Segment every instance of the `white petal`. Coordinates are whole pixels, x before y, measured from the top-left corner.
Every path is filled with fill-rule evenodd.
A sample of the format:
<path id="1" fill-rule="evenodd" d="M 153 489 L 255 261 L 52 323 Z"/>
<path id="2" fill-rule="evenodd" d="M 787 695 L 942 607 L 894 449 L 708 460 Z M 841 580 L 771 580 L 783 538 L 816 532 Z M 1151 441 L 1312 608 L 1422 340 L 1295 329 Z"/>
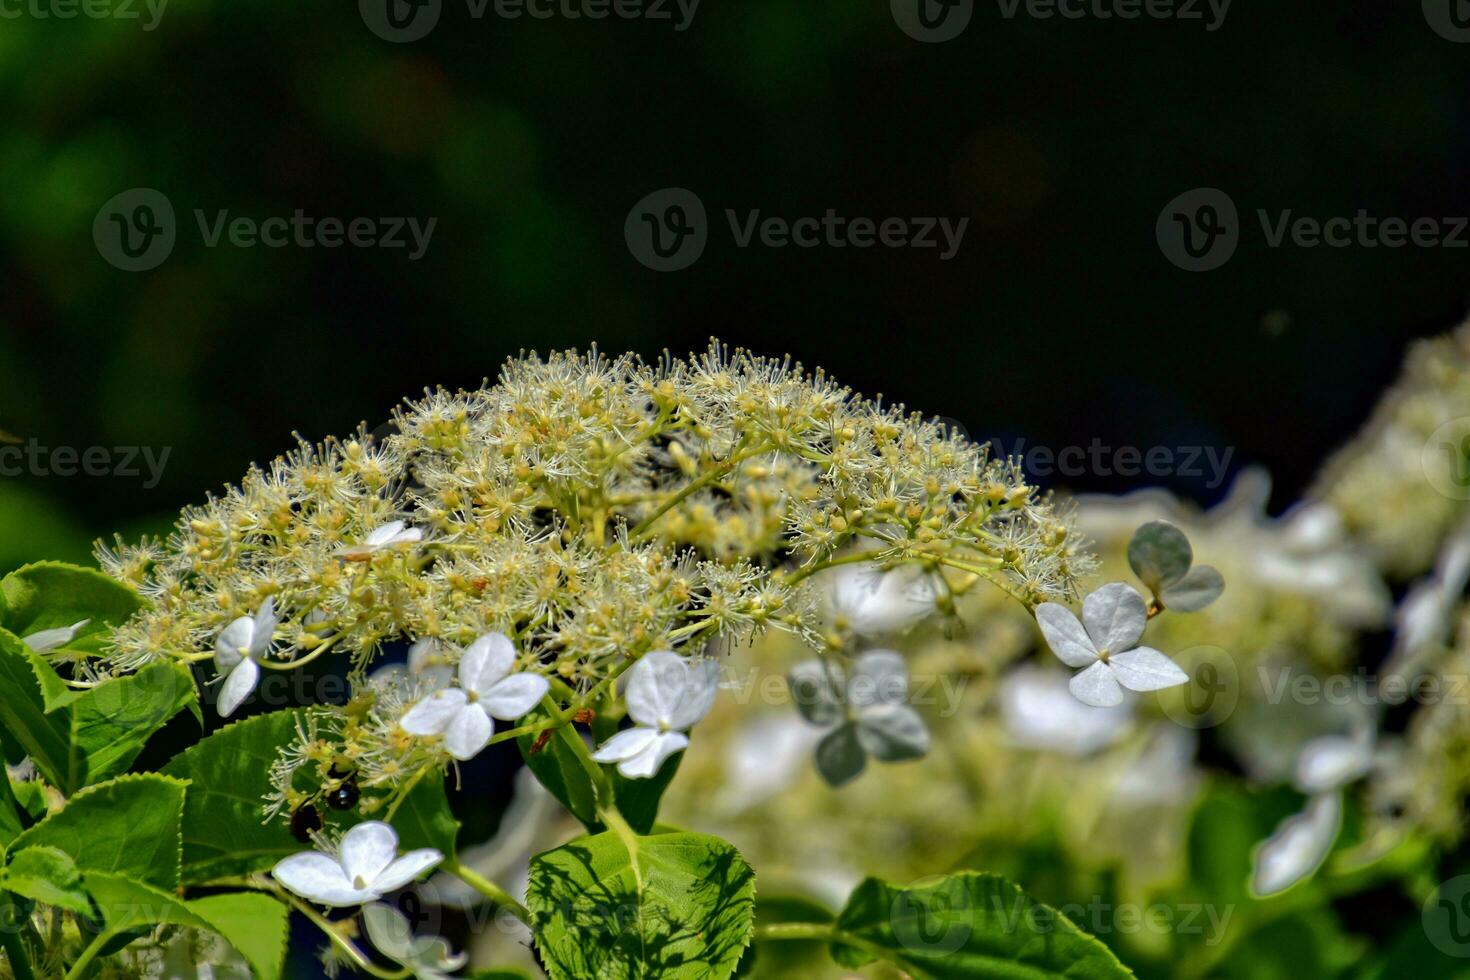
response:
<path id="1" fill-rule="evenodd" d="M 1089 595 L 1084 599 L 1082 620 L 1094 646 L 1099 650 L 1106 649 L 1113 652 L 1132 649 L 1142 637 L 1147 620 L 1147 607 L 1141 595 L 1125 583 L 1109 583 Z"/>
<path id="2" fill-rule="evenodd" d="M 222 672 L 232 669 L 244 658 L 246 652 L 252 645 L 255 623 L 253 617 L 238 617 L 222 630 L 216 642 L 215 661 L 217 668 Z"/>
<path id="3" fill-rule="evenodd" d="M 340 864 L 325 854 L 312 851 L 293 855 L 283 859 L 272 868 L 272 875 L 283 887 L 300 896 L 323 905 L 341 907 L 359 904 L 375 896 L 368 890 L 354 888 Z"/>
<path id="4" fill-rule="evenodd" d="M 422 540 L 423 534 L 422 530 L 418 528 L 410 528 L 396 534 L 384 544 L 394 545 L 418 542 Z"/>
<path id="5" fill-rule="evenodd" d="M 670 724 L 674 709 L 678 706 L 688 679 L 688 667 L 685 659 L 669 651 L 655 651 L 647 654 L 632 667 L 625 697 L 630 716 L 641 725 L 656 727 Z"/>
<path id="6" fill-rule="evenodd" d="M 370 547 L 377 547 L 387 543 L 403 530 L 405 523 L 401 520 L 397 520 L 381 525 L 373 529 L 366 537 L 363 544 Z"/>
<path id="7" fill-rule="evenodd" d="M 650 744 L 637 754 L 618 763 L 618 769 L 627 778 L 650 778 L 657 774 L 663 763 L 669 756 L 684 749 L 688 744 L 688 738 L 679 732 L 656 733 Z"/>
<path id="8" fill-rule="evenodd" d="M 831 599 L 834 613 L 855 632 L 862 635 L 898 632 L 926 617 L 936 609 L 934 583 L 928 572 L 919 566 L 902 566 L 886 572 L 873 563 L 842 567 L 833 573 Z"/>
<path id="9" fill-rule="evenodd" d="M 467 761 L 479 753 L 486 745 L 493 734 L 493 723 L 484 709 L 477 704 L 468 704 L 454 715 L 444 733 L 445 747 L 453 757 L 461 761 Z"/>
<path id="10" fill-rule="evenodd" d="M 843 712 L 838 686 L 846 686 L 841 666 L 834 665 L 830 668 L 818 659 L 800 662 L 792 668 L 788 676 L 788 688 L 799 712 L 807 721 L 820 726 L 835 724 Z"/>
<path id="11" fill-rule="evenodd" d="M 465 652 L 459 664 L 460 686 L 483 696 L 495 684 L 507 676 L 513 668 L 516 660 L 516 650 L 511 640 L 502 633 L 490 633 L 474 641 Z"/>
<path id="12" fill-rule="evenodd" d="M 78 631 L 89 623 L 91 619 L 85 619 L 68 627 L 40 630 L 23 638 L 23 642 L 33 650 L 37 652 L 45 652 L 65 645 L 73 641 Z"/>
<path id="13" fill-rule="evenodd" d="M 422 736 L 440 734 L 444 731 L 456 715 L 467 703 L 467 697 L 464 691 L 457 689 L 448 689 L 436 692 L 413 705 L 399 721 L 399 726 L 409 733 Z"/>
<path id="14" fill-rule="evenodd" d="M 407 884 L 428 869 L 444 861 L 444 855 L 436 849 L 427 848 L 411 851 L 393 861 L 371 884 L 374 889 L 384 893 L 393 891 Z"/>
<path id="15" fill-rule="evenodd" d="M 1124 695 L 1111 667 L 1099 661 L 1073 676 L 1069 682 L 1069 689 L 1076 698 L 1085 704 L 1097 707 L 1111 707 L 1122 703 Z"/>
<path id="16" fill-rule="evenodd" d="M 650 727 L 634 727 L 616 733 L 599 747 L 592 757 L 596 761 L 602 763 L 618 762 L 635 756 L 648 747 L 659 734 L 658 730 Z"/>
<path id="17" fill-rule="evenodd" d="M 397 854 L 398 840 L 397 834 L 389 824 L 381 821 L 367 821 L 354 826 L 343 836 L 339 851 L 339 861 L 348 880 L 356 886 L 357 879 L 361 878 L 364 883 L 361 887 L 371 888 L 378 877 L 393 861 Z"/>
<path id="18" fill-rule="evenodd" d="M 931 736 L 922 718 L 908 705 L 880 704 L 865 709 L 859 713 L 856 728 L 857 741 L 868 754 L 881 761 L 902 761 L 921 757 L 929 751 Z"/>
<path id="19" fill-rule="evenodd" d="M 1139 647 L 1111 655 L 1109 662 L 1119 683 L 1130 690 L 1138 692 L 1154 691 L 1187 683 L 1190 676 L 1163 653 L 1148 647 Z"/>
<path id="20" fill-rule="evenodd" d="M 1252 889 L 1258 896 L 1268 896 L 1282 891 L 1311 874 L 1322 864 L 1336 839 L 1341 823 L 1341 796 L 1334 792 L 1313 798 L 1304 811 L 1284 820 L 1270 837 L 1260 845 L 1254 856 L 1254 870 L 1251 883 Z"/>
<path id="21" fill-rule="evenodd" d="M 511 675 L 496 683 L 481 697 L 480 704 L 490 716 L 504 720 L 513 720 L 519 718 L 537 705 L 549 690 L 549 682 L 544 676 L 526 672 Z"/>
<path id="22" fill-rule="evenodd" d="M 279 617 L 276 613 L 274 596 L 266 599 L 254 618 L 251 640 L 249 646 L 250 657 L 258 657 L 264 655 L 272 644 L 275 630 L 279 623 Z"/>
<path id="23" fill-rule="evenodd" d="M 904 660 L 897 652 L 889 650 L 873 650 L 856 657 L 848 687 L 849 703 L 856 707 L 884 704 L 894 705 L 906 703 L 908 694 L 908 672 Z"/>
<path id="24" fill-rule="evenodd" d="M 706 716 L 710 709 L 719 687 L 720 669 L 718 664 L 710 659 L 688 663 L 685 685 L 677 703 L 669 717 L 669 728 L 676 730 L 687 730 Z"/>
<path id="25" fill-rule="evenodd" d="M 1072 667 L 1085 667 L 1097 661 L 1097 652 L 1090 638 L 1075 615 L 1066 606 L 1048 601 L 1037 606 L 1035 611 L 1036 619 L 1051 649 L 1062 662 Z"/>
<path id="26" fill-rule="evenodd" d="M 260 669 L 254 660 L 246 658 L 240 661 L 229 673 L 219 695 L 216 707 L 221 717 L 229 717 L 255 688 L 259 679 Z"/>
<path id="27" fill-rule="evenodd" d="M 1373 745 L 1370 739 L 1339 736 L 1325 736 L 1309 740 L 1303 747 L 1297 759 L 1294 783 L 1300 791 L 1311 794 L 1335 789 L 1364 775 L 1371 769 L 1373 762 Z"/>

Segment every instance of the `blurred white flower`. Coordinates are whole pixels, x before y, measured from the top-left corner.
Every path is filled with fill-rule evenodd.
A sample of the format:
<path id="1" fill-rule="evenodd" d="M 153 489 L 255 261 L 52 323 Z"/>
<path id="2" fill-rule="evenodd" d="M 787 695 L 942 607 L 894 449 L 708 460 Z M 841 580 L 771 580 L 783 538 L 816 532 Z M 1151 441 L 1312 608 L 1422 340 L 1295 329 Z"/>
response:
<path id="1" fill-rule="evenodd" d="M 1188 675 L 1160 651 L 1137 645 L 1143 634 L 1147 620 L 1147 607 L 1138 592 L 1124 583 L 1111 583 L 1088 595 L 1084 601 L 1082 622 L 1066 607 L 1057 603 L 1043 603 L 1036 608 L 1036 618 L 1055 655 L 1070 667 L 1084 668 L 1069 681 L 1070 692 L 1085 704 L 1100 707 L 1116 706 L 1124 701 L 1123 688 L 1142 693 L 1187 683 Z"/>
<path id="2" fill-rule="evenodd" d="M 744 722 L 732 738 L 727 739 L 723 779 L 714 807 L 728 815 L 743 813 L 765 802 L 791 785 L 799 776 L 806 760 L 821 737 L 821 732 L 786 712 L 769 712 Z"/>
<path id="3" fill-rule="evenodd" d="M 463 967 L 469 961 L 465 953 L 454 954 L 446 940 L 436 936 L 415 936 L 407 918 L 389 905 L 374 904 L 363 909 L 363 919 L 368 936 L 376 950 L 407 969 L 418 980 L 449 980 L 449 974 Z"/>
<path id="4" fill-rule="evenodd" d="M 399 663 L 391 664 L 378 668 L 369 676 L 369 683 L 376 687 L 393 689 L 406 697 L 412 697 L 414 692 L 436 692 L 452 685 L 455 673 L 454 668 L 447 654 L 447 647 L 442 641 L 431 638 L 415 641 L 409 648 L 406 664 Z"/>
<path id="5" fill-rule="evenodd" d="M 223 718 L 231 715 L 258 684 L 261 669 L 256 661 L 269 651 L 279 619 L 275 610 L 274 597 L 268 597 L 253 617 L 239 617 L 225 627 L 217 639 L 214 659 L 219 674 L 226 677 L 217 702 L 217 711 Z"/>
<path id="6" fill-rule="evenodd" d="M 461 762 L 473 758 L 486 746 L 495 731 L 492 719 L 514 720 L 532 709 L 549 691 L 549 682 L 542 676 L 528 672 L 511 673 L 516 659 L 516 651 L 510 639 L 500 632 L 479 637 L 462 655 L 458 669 L 459 686 L 437 691 L 413 705 L 398 722 L 405 732 L 418 736 L 441 735 L 449 755 Z"/>
<path id="7" fill-rule="evenodd" d="M 1398 610 L 1391 669 L 1408 673 L 1411 661 L 1420 653 L 1446 642 L 1450 631 L 1453 611 L 1464 595 L 1467 583 L 1470 579 L 1470 526 L 1465 526 L 1449 539 L 1438 556 L 1434 572 L 1431 576 L 1413 587 L 1402 601 Z"/>
<path id="8" fill-rule="evenodd" d="M 616 763 L 620 772 L 628 778 L 648 778 L 654 776 L 669 756 L 686 748 L 689 740 L 684 733 L 708 713 L 718 688 L 719 668 L 713 661 L 692 662 L 670 651 L 655 651 L 645 655 L 631 668 L 625 695 L 629 715 L 637 725 L 614 734 L 592 756 L 599 763 Z"/>
<path id="9" fill-rule="evenodd" d="M 357 544 L 345 546 L 342 550 L 342 555 L 349 560 L 361 561 L 369 558 L 379 550 L 404 544 L 411 544 L 421 541 L 423 536 L 422 530 L 417 528 L 405 528 L 405 522 L 400 519 L 375 527 L 363 541 Z"/>
<path id="10" fill-rule="evenodd" d="M 1119 776 L 1113 787 L 1111 801 L 1126 808 L 1178 805 L 1189 802 L 1198 790 L 1201 778 L 1194 765 L 1198 747 L 1198 737 L 1195 731 L 1172 724 L 1155 725 L 1148 747 Z"/>
<path id="11" fill-rule="evenodd" d="M 1256 849 L 1253 859 L 1252 889 L 1256 895 L 1265 897 L 1283 891 L 1315 872 L 1325 860 L 1335 841 L 1341 826 L 1342 804 L 1340 791 L 1332 791 L 1312 798 L 1303 811 L 1282 821 L 1271 836 Z"/>
<path id="12" fill-rule="evenodd" d="M 815 757 L 819 773 L 833 787 L 843 785 L 864 771 L 868 754 L 886 763 L 921 758 L 930 748 L 930 735 L 920 715 L 907 704 L 909 683 L 907 667 L 900 654 L 890 650 L 873 650 L 856 657 L 850 678 L 839 667 L 814 660 L 800 663 L 791 670 L 789 681 L 799 711 L 808 722 L 824 727 L 838 725 L 817 744 Z"/>
<path id="13" fill-rule="evenodd" d="M 1062 673 L 1028 664 L 1010 672 L 1001 682 L 998 694 L 1001 718 L 1011 742 L 1019 747 L 1052 752 L 1073 757 L 1086 756 L 1114 742 L 1130 727 L 1133 710 L 1131 703 L 1105 707 L 1095 707 L 1080 703 L 1068 690 L 1068 678 Z"/>
<path id="14" fill-rule="evenodd" d="M 369 821 L 353 826 L 343 837 L 335 855 L 316 850 L 299 853 L 283 859 L 272 868 L 272 875 L 283 887 L 308 900 L 332 907 L 356 906 L 378 898 L 407 884 L 423 872 L 441 862 L 445 855 L 433 848 L 418 849 L 398 857 L 398 837 L 392 826 L 380 821 Z"/>
<path id="15" fill-rule="evenodd" d="M 839 626 L 862 636 L 870 636 L 900 631 L 916 623 L 935 611 L 937 594 L 932 578 L 926 570 L 909 564 L 885 571 L 875 563 L 863 563 L 835 568 L 829 580 L 828 599 L 834 619 Z"/>
<path id="16" fill-rule="evenodd" d="M 1359 728 L 1352 736 L 1329 735 L 1313 738 L 1303 745 L 1298 755 L 1294 778 L 1296 789 L 1308 794 L 1315 794 L 1337 789 L 1368 774 L 1373 767 L 1375 755 L 1374 732 L 1370 727 Z"/>
<path id="17" fill-rule="evenodd" d="M 35 632 L 24 637 L 23 642 L 35 652 L 43 653 L 65 645 L 73 641 L 78 631 L 90 623 L 91 619 L 85 619 L 67 627 L 48 629 Z"/>

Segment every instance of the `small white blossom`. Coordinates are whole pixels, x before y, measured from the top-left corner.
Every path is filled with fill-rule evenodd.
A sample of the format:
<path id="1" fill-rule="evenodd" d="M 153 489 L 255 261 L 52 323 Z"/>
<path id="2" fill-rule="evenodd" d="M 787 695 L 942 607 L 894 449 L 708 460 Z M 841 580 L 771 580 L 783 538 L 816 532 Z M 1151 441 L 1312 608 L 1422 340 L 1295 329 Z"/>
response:
<path id="1" fill-rule="evenodd" d="M 592 758 L 601 763 L 616 763 L 620 772 L 628 778 L 648 778 L 654 776 L 668 757 L 686 748 L 689 740 L 684 733 L 708 713 L 718 688 L 719 668 L 713 661 L 692 662 L 669 651 L 655 651 L 647 654 L 632 667 L 625 695 L 629 715 L 637 725 L 614 735 L 599 747 Z"/>
<path id="2" fill-rule="evenodd" d="M 417 640 L 409 648 L 406 665 L 401 663 L 390 664 L 377 669 L 369 676 L 369 683 L 375 687 L 396 690 L 406 699 L 413 698 L 418 693 L 439 691 L 452 685 L 455 673 L 454 668 L 445 653 L 445 644 L 435 638 Z"/>
<path id="3" fill-rule="evenodd" d="M 1334 791 L 1313 798 L 1302 812 L 1283 820 L 1272 835 L 1256 849 L 1251 886 L 1257 896 L 1269 896 L 1285 890 L 1311 874 L 1322 864 L 1337 838 L 1342 818 L 1341 792 Z"/>
<path id="4" fill-rule="evenodd" d="M 861 636 L 870 636 L 902 631 L 935 611 L 937 594 L 929 572 L 915 566 L 903 566 L 885 571 L 876 564 L 864 563 L 836 568 L 830 578 L 829 599 L 834 617 L 838 624 Z"/>
<path id="5" fill-rule="evenodd" d="M 90 623 L 90 619 L 85 619 L 67 627 L 56 628 L 37 631 L 23 638 L 23 642 L 35 652 L 44 653 L 70 643 L 74 640 L 79 630 Z"/>
<path id="6" fill-rule="evenodd" d="M 1115 742 L 1130 727 L 1133 710 L 1131 704 L 1097 707 L 1081 704 L 1069 691 L 1066 677 L 1062 672 L 1026 665 L 1011 672 L 1002 680 L 998 694 L 1001 718 L 1011 743 L 1023 748 L 1052 752 L 1072 757 L 1087 756 Z"/>
<path id="7" fill-rule="evenodd" d="M 801 663 L 792 668 L 789 680 L 799 711 L 808 722 L 825 727 L 837 724 L 816 746 L 815 760 L 820 776 L 835 788 L 856 778 L 865 768 L 868 755 L 886 763 L 920 758 L 929 751 L 931 736 L 919 714 L 907 704 L 909 684 L 908 668 L 900 655 L 892 650 L 873 650 L 856 657 L 850 679 L 841 668 L 814 660 Z"/>
<path id="8" fill-rule="evenodd" d="M 217 639 L 214 659 L 219 673 L 226 678 L 217 702 L 217 709 L 222 718 L 231 715 L 258 684 L 260 672 L 257 660 L 268 652 L 279 620 L 275 610 L 274 597 L 268 597 L 253 618 L 248 616 L 238 618 L 225 627 Z"/>
<path id="9" fill-rule="evenodd" d="M 479 637 L 464 653 L 458 667 L 459 686 L 437 691 L 413 705 L 398 722 L 407 733 L 420 736 L 441 735 L 449 755 L 461 762 L 473 758 L 486 746 L 495 731 L 492 719 L 514 720 L 532 709 L 547 693 L 550 683 L 542 676 L 528 672 L 511 673 L 516 659 L 516 651 L 510 639 L 500 632 Z"/>
<path id="10" fill-rule="evenodd" d="M 421 541 L 423 536 L 422 530 L 417 528 L 405 528 L 405 521 L 396 520 L 374 528 L 361 543 L 345 547 L 342 552 L 343 556 L 349 560 L 365 560 L 380 550 L 404 544 L 411 544 Z"/>
<path id="11" fill-rule="evenodd" d="M 406 968 L 417 980 L 450 980 L 449 975 L 466 964 L 469 958 L 463 953 L 454 954 L 444 938 L 415 936 L 407 918 L 389 905 L 375 904 L 363 909 L 363 919 L 368 935 L 376 949 L 390 959 Z"/>
<path id="12" fill-rule="evenodd" d="M 1035 616 L 1053 652 L 1070 667 L 1085 668 L 1071 678 L 1068 686 L 1076 698 L 1089 706 L 1106 707 L 1120 704 L 1124 699 L 1123 688 L 1140 693 L 1186 684 L 1190 677 L 1160 651 L 1138 645 L 1147 621 L 1147 607 L 1138 592 L 1124 583 L 1111 583 L 1090 594 L 1084 601 L 1082 622 L 1064 605 L 1049 602 L 1038 605 Z"/>
<path id="13" fill-rule="evenodd" d="M 1312 794 L 1334 790 L 1366 775 L 1371 771 L 1375 760 L 1373 730 L 1365 725 L 1351 736 L 1331 735 L 1314 738 L 1304 744 L 1297 758 L 1294 781 L 1297 789 L 1305 793 Z"/>
<path id="14" fill-rule="evenodd" d="M 353 826 L 343 837 L 335 855 L 316 850 L 299 853 L 283 859 L 272 868 L 272 874 L 281 885 L 303 898 L 331 907 L 355 906 L 374 900 L 409 883 L 423 872 L 441 862 L 445 855 L 433 848 L 420 849 L 398 856 L 398 836 L 390 825 L 380 821 L 369 821 Z"/>

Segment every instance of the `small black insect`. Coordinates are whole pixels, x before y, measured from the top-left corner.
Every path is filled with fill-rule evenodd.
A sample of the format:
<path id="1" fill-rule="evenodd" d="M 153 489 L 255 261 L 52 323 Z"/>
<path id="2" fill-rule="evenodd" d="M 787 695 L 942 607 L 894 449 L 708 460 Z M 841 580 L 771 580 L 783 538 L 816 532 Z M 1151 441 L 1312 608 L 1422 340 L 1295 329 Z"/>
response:
<path id="1" fill-rule="evenodd" d="M 334 760 L 328 772 L 329 779 L 341 780 L 346 779 L 355 774 L 355 768 L 351 761 L 340 758 Z"/>
<path id="2" fill-rule="evenodd" d="M 354 778 L 350 777 L 338 786 L 327 793 L 327 802 L 330 807 L 339 810 L 346 810 L 356 805 L 360 797 L 359 789 Z"/>
<path id="3" fill-rule="evenodd" d="M 312 832 L 320 830 L 323 826 L 323 819 L 313 804 L 305 803 L 292 813 L 290 824 L 291 833 L 298 840 L 304 843 L 310 842 Z"/>

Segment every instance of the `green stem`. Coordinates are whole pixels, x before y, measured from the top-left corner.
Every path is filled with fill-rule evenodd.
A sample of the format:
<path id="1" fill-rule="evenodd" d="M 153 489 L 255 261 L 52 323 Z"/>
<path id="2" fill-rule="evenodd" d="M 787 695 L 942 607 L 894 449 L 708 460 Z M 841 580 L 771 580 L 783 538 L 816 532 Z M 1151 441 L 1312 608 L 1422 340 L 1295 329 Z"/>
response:
<path id="1" fill-rule="evenodd" d="M 308 904 L 283 890 L 278 890 L 276 894 L 325 934 L 333 945 L 350 961 L 354 968 L 382 980 L 404 980 L 412 975 L 410 970 L 388 971 L 371 962 L 354 944 L 343 936 L 332 922 L 324 917 Z M 69 974 L 67 980 L 72 980 Z"/>
<path id="2" fill-rule="evenodd" d="M 906 974 L 919 980 L 933 976 L 907 962 L 900 964 L 893 959 L 893 951 L 830 924 L 818 923 L 773 923 L 756 927 L 753 938 L 755 942 L 774 941 L 803 941 L 837 943 L 855 948 L 899 966 Z"/>
<path id="3" fill-rule="evenodd" d="M 0 894 L 0 900 L 5 903 L 3 914 L 0 918 L 0 948 L 3 948 L 16 980 L 34 980 L 34 975 L 19 931 L 20 923 L 17 913 L 18 903 L 17 897 L 7 891 Z"/>
<path id="4" fill-rule="evenodd" d="M 85 947 L 80 955 L 65 975 L 65 980 L 80 980 L 86 973 L 105 945 L 113 939 L 117 932 L 115 928 L 109 928 L 102 931 Z"/>
<path id="5" fill-rule="evenodd" d="M 460 864 L 456 859 L 450 858 L 442 865 L 442 869 L 457 877 L 495 904 L 508 910 L 523 923 L 530 925 L 531 917 L 529 910 L 504 889 L 472 869 Z"/>
<path id="6" fill-rule="evenodd" d="M 774 447 L 766 443 L 758 447 L 742 451 L 737 451 L 700 477 L 687 484 L 671 496 L 652 513 L 632 529 L 629 534 L 630 538 L 636 540 L 647 531 L 649 527 L 670 510 L 694 493 L 714 483 L 728 474 L 737 465 L 747 459 L 772 451 Z"/>

